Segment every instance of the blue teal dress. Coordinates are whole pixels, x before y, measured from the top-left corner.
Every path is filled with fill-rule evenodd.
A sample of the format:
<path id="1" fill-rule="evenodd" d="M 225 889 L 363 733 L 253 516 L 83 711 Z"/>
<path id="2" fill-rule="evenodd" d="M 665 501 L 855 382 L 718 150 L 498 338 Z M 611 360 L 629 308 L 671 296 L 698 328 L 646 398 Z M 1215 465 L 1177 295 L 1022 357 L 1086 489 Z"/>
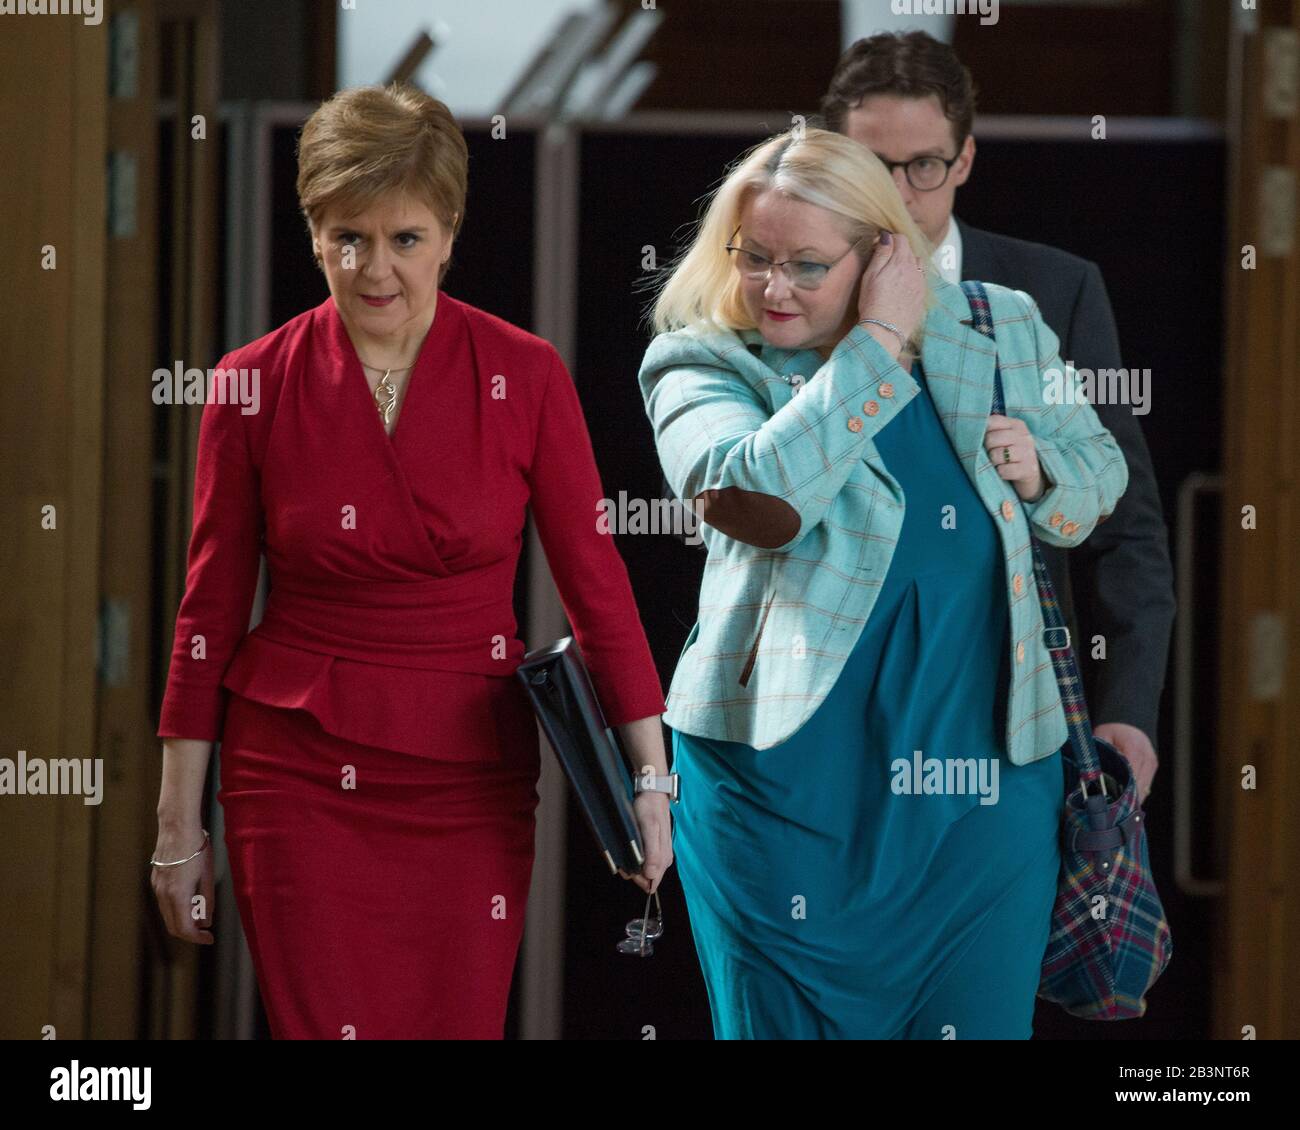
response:
<path id="1" fill-rule="evenodd" d="M 877 449 L 906 496 L 903 526 L 881 593 L 833 689 L 808 721 L 786 741 L 768 750 L 673 731 L 674 768 L 682 778 L 672 843 L 718 1038 L 1028 1039 L 1058 877 L 1063 785 L 1060 753 L 1017 767 L 1005 755 L 1009 614 L 1001 546 L 994 521 L 963 469 L 935 410 L 919 362 L 912 371 L 923 390 L 876 436 Z M 982 765 L 982 776 L 948 777 L 947 765 Z M 937 762 L 943 780 L 927 779 L 941 791 L 925 791 L 927 766 Z"/>

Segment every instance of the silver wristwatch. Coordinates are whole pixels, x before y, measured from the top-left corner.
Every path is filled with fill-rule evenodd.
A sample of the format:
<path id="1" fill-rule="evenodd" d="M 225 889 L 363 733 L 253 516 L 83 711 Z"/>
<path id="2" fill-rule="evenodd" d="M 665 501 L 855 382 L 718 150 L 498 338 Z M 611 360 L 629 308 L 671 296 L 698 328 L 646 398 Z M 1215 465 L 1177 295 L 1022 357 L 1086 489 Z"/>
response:
<path id="1" fill-rule="evenodd" d="M 680 797 L 679 774 L 671 773 L 667 775 L 650 775 L 636 774 L 634 778 L 634 792 L 637 796 L 645 792 L 660 792 L 668 794 L 672 803 L 677 803 Z"/>

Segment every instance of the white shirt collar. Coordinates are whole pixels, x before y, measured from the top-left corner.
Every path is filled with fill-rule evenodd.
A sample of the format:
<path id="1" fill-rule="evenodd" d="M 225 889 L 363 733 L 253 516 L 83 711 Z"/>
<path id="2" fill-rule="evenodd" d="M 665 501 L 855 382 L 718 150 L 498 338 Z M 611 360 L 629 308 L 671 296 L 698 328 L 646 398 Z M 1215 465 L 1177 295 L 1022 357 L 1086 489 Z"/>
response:
<path id="1" fill-rule="evenodd" d="M 932 262 L 943 278 L 954 285 L 960 282 L 961 276 L 963 248 L 960 230 L 950 214 L 947 230 L 943 238 L 936 247 L 932 258 Z"/>

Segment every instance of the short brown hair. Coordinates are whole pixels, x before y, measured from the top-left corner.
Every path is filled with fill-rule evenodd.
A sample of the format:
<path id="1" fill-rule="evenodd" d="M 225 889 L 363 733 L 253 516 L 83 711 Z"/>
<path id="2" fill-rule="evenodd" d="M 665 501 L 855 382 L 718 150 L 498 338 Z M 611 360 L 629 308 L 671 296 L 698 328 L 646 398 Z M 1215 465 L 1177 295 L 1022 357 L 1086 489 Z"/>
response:
<path id="1" fill-rule="evenodd" d="M 406 192 L 426 205 L 455 236 L 464 221 L 469 152 L 459 125 L 446 104 L 409 85 L 393 84 L 387 87 L 372 86 L 344 89 L 326 101 L 307 120 L 299 137 L 297 189 L 300 207 L 310 227 L 333 205 L 340 205 L 348 215 L 359 211 L 390 192 Z M 441 266 L 440 284 L 451 261 Z"/>
<path id="2" fill-rule="evenodd" d="M 881 33 L 854 42 L 839 59 L 820 107 L 827 128 L 843 134 L 848 111 L 857 107 L 866 95 L 891 94 L 904 97 L 923 98 L 932 94 L 937 96 L 945 116 L 953 125 L 958 145 L 962 145 L 972 129 L 976 92 L 970 73 L 950 46 L 919 30 L 905 33 Z"/>

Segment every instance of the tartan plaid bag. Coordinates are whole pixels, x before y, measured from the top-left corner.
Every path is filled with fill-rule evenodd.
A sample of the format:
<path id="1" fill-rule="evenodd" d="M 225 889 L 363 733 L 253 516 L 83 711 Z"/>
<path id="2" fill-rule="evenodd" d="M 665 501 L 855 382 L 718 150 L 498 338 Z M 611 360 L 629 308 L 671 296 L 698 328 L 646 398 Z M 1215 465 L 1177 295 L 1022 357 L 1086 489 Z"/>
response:
<path id="1" fill-rule="evenodd" d="M 1031 529 L 1033 564 L 1045 628 L 1045 642 L 1051 655 L 1068 726 L 1068 742 L 1061 750 L 1066 779 L 1061 868 L 1047 947 L 1044 955 L 1038 996 L 1061 1005 L 1067 1012 L 1086 1019 L 1113 1020 L 1140 1018 L 1148 1008 L 1144 995 L 1166 967 L 1172 955 L 1172 937 L 1150 868 L 1144 816 L 1138 797 L 1136 778 L 1124 756 L 1111 744 L 1093 735 L 1077 664 L 1050 577 Z M 978 281 L 962 281 L 978 332 L 994 338 L 986 290 Z M 1000 370 L 995 363 L 994 414 L 1005 414 Z"/>

